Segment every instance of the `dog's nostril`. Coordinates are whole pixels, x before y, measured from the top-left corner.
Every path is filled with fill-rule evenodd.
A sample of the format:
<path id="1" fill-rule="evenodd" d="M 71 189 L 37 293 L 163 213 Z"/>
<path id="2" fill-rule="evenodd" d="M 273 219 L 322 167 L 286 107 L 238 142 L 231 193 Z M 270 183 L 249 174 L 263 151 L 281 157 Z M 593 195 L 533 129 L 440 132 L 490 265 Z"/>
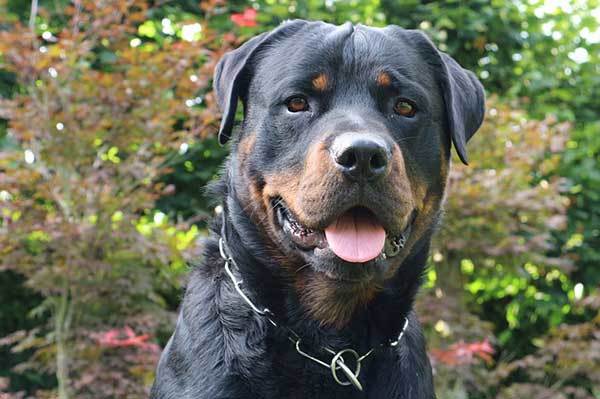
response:
<path id="1" fill-rule="evenodd" d="M 387 166 L 387 160 L 384 154 L 378 153 L 374 153 L 370 160 L 370 165 L 371 169 L 376 170 L 384 168 Z"/>
<path id="2" fill-rule="evenodd" d="M 351 168 L 355 166 L 357 162 L 356 154 L 351 150 L 346 150 L 341 154 L 337 157 L 336 162 L 340 165 L 346 168 Z"/>

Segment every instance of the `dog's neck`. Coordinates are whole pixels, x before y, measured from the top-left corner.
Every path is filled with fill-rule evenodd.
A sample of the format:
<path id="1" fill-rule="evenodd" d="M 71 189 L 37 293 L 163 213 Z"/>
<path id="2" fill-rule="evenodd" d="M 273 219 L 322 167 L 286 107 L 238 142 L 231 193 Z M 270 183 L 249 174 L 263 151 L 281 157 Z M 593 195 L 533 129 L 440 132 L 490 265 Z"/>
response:
<path id="1" fill-rule="evenodd" d="M 403 326 L 404 321 L 412 309 L 414 299 L 420 282 L 428 251 L 428 242 L 424 243 L 418 252 L 407 259 L 399 271 L 367 305 L 354 312 L 348 323 L 342 327 L 324 326 L 320 321 L 313 318 L 302 305 L 297 292 L 286 277 L 281 267 L 261 242 L 257 242 L 256 238 L 264 237 L 235 200 L 230 200 L 224 205 L 224 210 L 227 214 L 218 230 L 220 235 L 226 235 L 229 254 L 235 261 L 247 294 L 257 306 L 269 308 L 285 325 L 302 335 L 305 340 L 317 345 L 326 345 L 339 348 L 351 345 L 358 350 L 366 350 L 387 340 L 397 337 Z M 230 220 L 236 220 L 235 226 Z"/>

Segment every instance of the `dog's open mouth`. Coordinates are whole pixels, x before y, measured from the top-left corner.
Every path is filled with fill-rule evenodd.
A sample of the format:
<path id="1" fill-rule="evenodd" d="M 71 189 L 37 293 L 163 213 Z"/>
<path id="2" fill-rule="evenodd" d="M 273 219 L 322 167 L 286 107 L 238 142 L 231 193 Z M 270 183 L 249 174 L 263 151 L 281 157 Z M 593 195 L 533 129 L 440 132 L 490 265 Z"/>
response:
<path id="1" fill-rule="evenodd" d="M 315 230 L 302 225 L 292 213 L 281 198 L 273 199 L 272 204 L 276 213 L 277 222 L 283 231 L 292 241 L 295 245 L 304 250 L 329 248 L 338 257 L 350 263 L 365 263 L 381 257 L 391 257 L 397 255 L 402 248 L 410 233 L 412 223 L 414 219 L 414 214 L 405 230 L 401 234 L 394 236 L 388 234 L 373 212 L 365 207 L 354 207 L 341 214 L 322 230 Z"/>

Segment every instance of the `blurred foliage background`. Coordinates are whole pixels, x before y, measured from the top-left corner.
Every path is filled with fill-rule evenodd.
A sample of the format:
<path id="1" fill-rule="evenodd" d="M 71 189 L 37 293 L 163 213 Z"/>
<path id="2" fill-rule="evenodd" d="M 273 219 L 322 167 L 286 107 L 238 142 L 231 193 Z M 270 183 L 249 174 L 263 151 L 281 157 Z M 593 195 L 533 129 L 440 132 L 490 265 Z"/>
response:
<path id="1" fill-rule="evenodd" d="M 227 152 L 214 140 L 219 116 L 211 90 L 212 70 L 222 53 L 289 18 L 319 19 L 335 23 L 351 22 L 380 26 L 388 24 L 423 29 L 441 49 L 478 74 L 488 93 L 486 123 L 470 144 L 470 166 L 453 163 L 444 225 L 436 239 L 425 286 L 418 300 L 440 398 L 600 398 L 600 5 L 599 1 L 477 0 L 436 2 L 408 0 L 262 0 L 258 1 L 136 0 L 0 0 L 0 398 L 146 398 L 158 356 L 172 329 L 188 264 L 198 259 L 199 243 L 213 210 L 201 190 L 215 176 Z"/>

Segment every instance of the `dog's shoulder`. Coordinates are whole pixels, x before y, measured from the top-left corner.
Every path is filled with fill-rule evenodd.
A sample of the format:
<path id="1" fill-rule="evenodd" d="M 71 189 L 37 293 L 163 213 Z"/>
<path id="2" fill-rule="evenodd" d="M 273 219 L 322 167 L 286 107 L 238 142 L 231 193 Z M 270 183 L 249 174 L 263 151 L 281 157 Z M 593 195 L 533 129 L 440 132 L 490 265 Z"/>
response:
<path id="1" fill-rule="evenodd" d="M 190 274 L 177 323 L 173 335 L 162 353 L 151 398 L 158 399 L 196 397 L 224 398 L 233 397 L 245 397 L 249 389 L 243 380 L 260 378 L 260 370 L 265 368 L 265 344 L 266 326 L 265 321 L 252 311 L 235 292 L 233 285 L 224 273 L 222 260 L 219 255 L 218 242 L 211 238 L 206 241 L 203 261 L 194 266 Z"/>

